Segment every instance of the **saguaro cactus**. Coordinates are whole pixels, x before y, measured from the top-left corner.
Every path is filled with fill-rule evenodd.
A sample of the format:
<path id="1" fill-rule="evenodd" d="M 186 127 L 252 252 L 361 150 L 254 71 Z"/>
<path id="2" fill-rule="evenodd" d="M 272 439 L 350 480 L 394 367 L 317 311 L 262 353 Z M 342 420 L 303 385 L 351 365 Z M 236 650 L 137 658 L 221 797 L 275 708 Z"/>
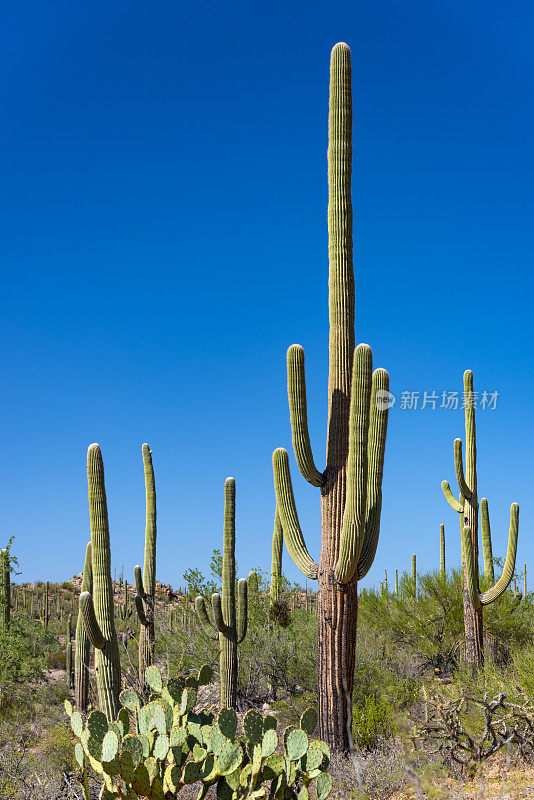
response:
<path id="1" fill-rule="evenodd" d="M 309 555 L 300 526 L 294 500 L 287 451 L 276 449 L 273 455 L 275 493 L 286 545 L 295 563 L 307 577 L 319 580 L 318 683 L 320 737 L 337 750 L 349 750 L 350 728 L 348 695 L 353 682 L 357 619 L 357 581 L 365 576 L 373 563 L 379 536 L 382 476 L 387 422 L 389 378 L 384 369 L 372 370 L 372 352 L 368 345 L 362 344 L 355 348 L 355 300 L 353 260 L 351 190 L 352 148 L 352 114 L 350 49 L 345 43 L 339 43 L 333 48 L 331 57 L 328 164 L 329 199 L 328 212 L 329 251 L 329 352 L 328 425 L 326 469 L 320 473 L 315 464 L 308 431 L 304 352 L 301 346 L 292 344 L 287 353 L 288 391 L 293 444 L 298 467 L 307 481 L 321 490 L 321 552 L 318 564 Z"/>
<path id="2" fill-rule="evenodd" d="M 277 506 L 275 512 L 274 526 L 272 544 L 271 578 L 270 591 L 270 604 L 277 603 L 280 598 L 281 593 L 282 573 L 283 543 L 283 531 Z"/>
<path id="3" fill-rule="evenodd" d="M 95 666 L 99 704 L 100 709 L 110 721 L 115 719 L 119 710 L 119 694 L 121 687 L 121 678 L 118 642 L 115 627 L 111 570 L 110 540 L 103 463 L 99 444 L 91 444 L 87 454 L 87 468 L 89 507 L 91 535 L 91 552 L 93 587 L 93 592 L 83 591 L 80 596 L 79 605 L 86 633 L 90 642 L 95 649 Z"/>
<path id="4" fill-rule="evenodd" d="M 66 670 L 69 689 L 74 689 L 74 676 L 72 666 L 72 658 L 73 654 L 72 641 L 72 615 L 69 614 L 67 618 L 66 635 Z"/>
<path id="5" fill-rule="evenodd" d="M 11 610 L 11 594 L 10 571 L 9 549 L 0 550 L 0 577 L 2 581 L 2 592 L 1 601 L 0 618 L 4 627 L 9 627 Z"/>
<path id="6" fill-rule="evenodd" d="M 446 574 L 446 563 L 445 540 L 445 528 L 444 524 L 440 524 L 440 574 L 443 578 Z"/>
<path id="7" fill-rule="evenodd" d="M 247 629 L 248 608 L 247 599 L 247 582 L 244 578 L 238 582 L 238 602 L 236 602 L 235 591 L 236 572 L 235 567 L 235 479 L 230 477 L 225 480 L 225 495 L 223 541 L 222 592 L 222 598 L 218 593 L 214 593 L 211 600 L 213 609 L 214 623 L 209 620 L 204 597 L 197 597 L 195 602 L 197 614 L 204 631 L 209 638 L 219 640 L 220 662 L 220 708 L 235 707 L 237 694 L 237 647 L 245 637 Z"/>
<path id="8" fill-rule="evenodd" d="M 140 566 L 136 566 L 134 570 L 136 589 L 135 606 L 140 623 L 139 644 L 139 681 L 144 686 L 146 668 L 153 663 L 155 636 L 154 620 L 156 569 L 156 551 L 157 523 L 155 479 L 151 452 L 149 445 L 145 443 L 142 447 L 145 481 L 146 503 L 146 519 L 145 536 L 144 567 L 142 577 Z"/>
<path id="9" fill-rule="evenodd" d="M 417 575 L 416 558 L 416 554 L 412 554 L 412 563 L 411 582 L 411 586 L 414 598 L 417 599 Z"/>
<path id="10" fill-rule="evenodd" d="M 77 710 L 84 715 L 87 711 L 89 694 L 90 675 L 89 671 L 91 644 L 85 630 L 81 608 L 78 612 L 75 636 L 75 665 L 74 669 L 75 681 L 75 702 Z M 86 552 L 83 573 L 81 592 L 92 594 L 93 589 L 92 580 L 91 541 L 86 545 Z"/>
<path id="11" fill-rule="evenodd" d="M 460 494 L 458 501 L 454 496 L 447 480 L 441 484 L 447 502 L 460 516 L 460 523 L 462 547 L 462 562 L 464 579 L 463 592 L 464 622 L 466 645 L 466 661 L 475 673 L 483 663 L 483 606 L 493 602 L 507 589 L 514 574 L 517 548 L 519 508 L 518 503 L 513 503 L 510 510 L 510 525 L 507 554 L 501 577 L 488 591 L 480 592 L 479 581 L 478 513 L 479 507 L 477 488 L 476 450 L 475 399 L 472 370 L 465 370 L 464 375 L 464 392 L 466 447 L 464 472 L 462 449 L 462 439 L 454 439 L 454 463 Z M 480 501 L 482 536 L 485 576 L 489 582 L 494 583 L 494 571 L 490 525 L 487 500 L 483 497 Z"/>
<path id="12" fill-rule="evenodd" d="M 45 587 L 45 591 L 43 600 L 43 604 L 42 619 L 45 630 L 47 630 L 50 619 L 49 602 L 49 581 L 46 581 Z"/>

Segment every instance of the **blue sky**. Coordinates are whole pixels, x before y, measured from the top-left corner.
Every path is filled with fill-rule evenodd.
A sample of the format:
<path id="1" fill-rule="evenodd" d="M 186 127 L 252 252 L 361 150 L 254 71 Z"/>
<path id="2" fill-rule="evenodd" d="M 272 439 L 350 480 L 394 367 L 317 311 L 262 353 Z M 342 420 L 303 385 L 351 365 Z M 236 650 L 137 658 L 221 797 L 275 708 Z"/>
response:
<path id="1" fill-rule="evenodd" d="M 474 369 L 476 389 L 500 392 L 496 410 L 478 411 L 479 492 L 489 498 L 496 556 L 505 552 L 510 502 L 521 503 L 518 564 L 534 563 L 532 483 L 532 367 L 533 211 L 533 5 L 526 2 L 371 2 L 326 4 L 138 2 L 42 3 L 21 1 L 2 4 L 0 63 L 0 256 L 2 267 L 1 335 L 3 448 L 1 471 L 4 540 L 13 535 L 25 579 L 64 580 L 82 568 L 88 525 L 85 462 L 87 445 L 98 440 L 105 459 L 113 563 L 130 574 L 143 555 L 144 501 L 141 443 L 153 448 L 158 494 L 158 577 L 179 586 L 188 566 L 207 570 L 212 549 L 221 545 L 224 478 L 234 474 L 237 482 L 237 555 L 242 574 L 254 566 L 269 570 L 273 511 L 271 454 L 274 447 L 291 445 L 285 381 L 285 350 L 296 341 L 306 349 L 310 430 L 317 463 L 325 460 L 328 315 L 327 311 L 326 160 L 329 50 L 337 40 L 348 41 L 353 53 L 356 336 L 374 346 L 375 364 L 388 368 L 398 402 L 390 415 L 381 535 L 375 563 L 363 585 L 374 584 L 387 571 L 408 569 L 414 551 L 421 569 L 434 568 L 439 561 L 439 523 L 445 522 L 449 565 L 459 560 L 458 519 L 442 498 L 440 480 L 454 481 L 452 440 L 463 433 L 463 411 L 400 408 L 401 391 L 460 391 L 464 368 Z M 291 456 L 300 519 L 313 555 L 319 552 L 319 495 L 300 477 Z M 291 579 L 300 576 L 284 553 L 285 568 Z"/>

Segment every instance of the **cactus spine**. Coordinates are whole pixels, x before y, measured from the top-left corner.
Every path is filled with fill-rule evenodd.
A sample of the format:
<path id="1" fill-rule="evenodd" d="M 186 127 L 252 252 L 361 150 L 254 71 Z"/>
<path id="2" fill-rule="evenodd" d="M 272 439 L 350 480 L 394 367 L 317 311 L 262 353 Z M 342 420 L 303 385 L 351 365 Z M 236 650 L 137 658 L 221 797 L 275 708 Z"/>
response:
<path id="1" fill-rule="evenodd" d="M 247 582 L 244 578 L 238 582 L 238 602 L 236 602 L 235 591 L 236 572 L 235 567 L 235 479 L 230 477 L 225 482 L 224 526 L 223 534 L 222 598 L 217 592 L 212 595 L 214 623 L 209 620 L 204 597 L 197 597 L 195 602 L 197 614 L 205 634 L 213 640 L 219 640 L 220 662 L 220 708 L 235 708 L 237 695 L 237 647 L 245 637 L 247 629 L 248 606 L 247 599 Z"/>
<path id="2" fill-rule="evenodd" d="M 308 430 L 304 359 L 304 350 L 298 345 L 292 345 L 287 353 L 289 407 L 294 451 L 301 473 L 309 483 L 321 489 L 321 552 L 318 564 L 309 555 L 299 523 L 293 495 L 287 451 L 276 449 L 273 455 L 275 492 L 286 545 L 295 563 L 307 577 L 319 580 L 318 683 L 320 736 L 335 750 L 347 751 L 350 746 L 350 720 L 346 696 L 353 682 L 357 616 L 357 581 L 366 575 L 373 562 L 378 542 L 381 505 L 381 488 L 386 434 L 389 379 L 386 370 L 372 370 L 372 351 L 368 345 L 355 346 L 355 298 L 353 260 L 351 190 L 352 151 L 352 110 L 350 49 L 345 43 L 337 43 L 331 54 L 328 163 L 329 301 L 330 332 L 329 337 L 328 426 L 326 469 L 321 473 L 315 465 Z"/>
<path id="3" fill-rule="evenodd" d="M 513 503 L 510 510 L 510 526 L 506 559 L 500 579 L 495 583 L 490 525 L 487 501 L 484 497 L 480 502 L 484 566 L 485 576 L 492 585 L 487 591 L 480 592 L 479 582 L 478 513 L 479 507 L 477 489 L 475 408 L 473 385 L 473 373 L 466 369 L 464 376 L 465 429 L 466 435 L 465 472 L 462 451 L 462 439 L 454 439 L 454 462 L 460 497 L 456 500 L 447 481 L 442 481 L 442 489 L 448 503 L 460 516 L 460 523 L 462 547 L 464 624 L 466 644 L 466 660 L 474 673 L 483 665 L 483 606 L 493 602 L 507 589 L 514 575 L 517 548 L 519 508 L 518 503 Z"/>
<path id="4" fill-rule="evenodd" d="M 89 670 L 91 644 L 84 627 L 81 609 L 79 609 L 75 634 L 75 659 L 74 676 L 75 702 L 77 710 L 84 715 L 87 711 L 89 694 L 90 675 Z M 92 568 L 91 541 L 86 545 L 86 551 L 81 589 L 81 593 L 87 592 L 91 595 L 93 590 L 92 581 Z"/>
<path id="5" fill-rule="evenodd" d="M 2 581 L 2 592 L 0 613 L 3 627 L 9 628 L 11 611 L 11 594 L 9 550 L 5 549 L 0 552 L 0 577 Z"/>
<path id="6" fill-rule="evenodd" d="M 274 526 L 272 544 L 271 578 L 270 593 L 270 604 L 278 602 L 281 594 L 282 572 L 283 542 L 283 533 L 278 507 L 276 507 L 275 512 Z"/>
<path id="7" fill-rule="evenodd" d="M 119 710 L 119 694 L 121 686 L 119 651 L 114 619 L 113 590 L 111 575 L 111 565 L 110 542 L 103 460 L 98 444 L 91 444 L 88 450 L 87 459 L 88 492 L 91 535 L 91 551 L 93 592 L 85 591 L 81 593 L 79 602 L 85 630 L 89 639 L 95 650 L 95 666 L 99 704 L 100 709 L 110 721 L 115 719 Z"/>
<path id="8" fill-rule="evenodd" d="M 155 480 L 151 450 L 146 442 L 142 447 L 142 454 L 144 467 L 146 502 L 146 515 L 144 565 L 142 578 L 140 565 L 134 568 L 136 589 L 135 606 L 140 623 L 139 644 L 139 680 L 144 688 L 145 674 L 146 668 L 153 663 L 155 636 L 154 620 L 155 600 L 157 521 Z"/>
<path id="9" fill-rule="evenodd" d="M 446 572 L 446 564 L 445 541 L 445 528 L 444 524 L 440 524 L 440 575 L 445 578 Z"/>

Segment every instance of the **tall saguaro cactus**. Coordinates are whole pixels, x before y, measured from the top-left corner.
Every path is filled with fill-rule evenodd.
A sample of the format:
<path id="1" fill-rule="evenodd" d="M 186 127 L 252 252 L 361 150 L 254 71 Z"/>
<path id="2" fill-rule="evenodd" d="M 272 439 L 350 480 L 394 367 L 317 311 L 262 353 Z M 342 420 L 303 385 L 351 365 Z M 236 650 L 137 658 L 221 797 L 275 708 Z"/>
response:
<path id="1" fill-rule="evenodd" d="M 220 708 L 235 707 L 237 695 L 237 647 L 246 636 L 248 612 L 247 593 L 247 582 L 244 578 L 238 582 L 238 599 L 236 603 L 235 588 L 236 575 L 235 562 L 235 479 L 230 477 L 225 480 L 225 495 L 223 541 L 222 590 L 222 598 L 218 593 L 214 593 L 211 600 L 214 620 L 212 624 L 208 615 L 204 598 L 197 597 L 195 603 L 198 616 L 205 634 L 213 640 L 219 640 L 220 663 Z"/>
<path id="2" fill-rule="evenodd" d="M 440 575 L 445 578 L 446 572 L 446 560 L 445 537 L 445 528 L 444 524 L 440 524 Z"/>
<path id="3" fill-rule="evenodd" d="M 513 502 L 510 511 L 510 525 L 507 554 L 501 577 L 495 584 L 490 524 L 487 500 L 483 497 L 480 502 L 483 551 L 485 576 L 493 585 L 486 591 L 480 593 L 479 580 L 478 512 L 476 427 L 475 422 L 475 394 L 473 388 L 473 374 L 471 370 L 466 370 L 463 377 L 464 381 L 465 428 L 466 436 L 465 459 L 465 472 L 463 462 L 462 439 L 454 439 L 454 463 L 460 494 L 458 501 L 454 496 L 447 480 L 442 482 L 442 489 L 448 503 L 460 516 L 460 523 L 462 547 L 464 622 L 466 645 L 466 661 L 474 673 L 483 665 L 483 606 L 494 602 L 507 589 L 514 574 L 518 539 L 519 505 Z"/>
<path id="4" fill-rule="evenodd" d="M 352 154 L 352 110 L 350 49 L 345 43 L 334 45 L 331 56 L 328 164 L 329 203 L 328 208 L 329 257 L 329 365 L 326 469 L 322 473 L 316 467 L 308 433 L 304 359 L 302 346 L 292 344 L 287 353 L 288 392 L 293 445 L 298 466 L 305 480 L 321 489 L 321 552 L 318 564 L 309 555 L 300 526 L 294 500 L 287 451 L 276 449 L 273 455 L 275 493 L 286 545 L 295 563 L 307 577 L 319 580 L 318 683 L 320 736 L 336 750 L 348 750 L 350 741 L 349 696 L 353 682 L 357 619 L 357 581 L 365 576 L 373 563 L 378 541 L 381 506 L 381 488 L 386 434 L 389 379 L 385 369 L 372 370 L 372 353 L 369 346 L 362 344 L 355 348 L 355 297 L 353 263 L 351 186 Z"/>
<path id="5" fill-rule="evenodd" d="M 157 523 L 155 479 L 151 452 L 149 445 L 145 443 L 142 447 L 145 481 L 146 505 L 145 547 L 144 554 L 144 567 L 142 577 L 140 565 L 134 568 L 136 590 L 135 605 L 140 624 L 139 643 L 139 681 L 144 685 L 146 667 L 153 664 L 155 636 L 154 620 L 155 600 Z"/>
<path id="6" fill-rule="evenodd" d="M 75 685 L 75 702 L 77 710 L 83 714 L 87 713 L 89 694 L 90 677 L 89 668 L 90 664 L 91 644 L 86 633 L 81 609 L 79 609 L 75 634 L 75 663 L 74 667 Z M 92 568 L 91 541 L 86 546 L 81 592 L 92 594 L 93 589 L 92 574 Z"/>
<path id="7" fill-rule="evenodd" d="M 99 704 L 100 709 L 110 721 L 115 719 L 119 710 L 119 695 L 121 684 L 119 649 L 115 628 L 109 528 L 103 462 L 99 444 L 91 444 L 88 450 L 87 459 L 88 492 L 91 535 L 91 552 L 93 587 L 93 592 L 85 591 L 81 593 L 79 603 L 85 629 L 90 642 L 95 649 L 95 666 Z"/>

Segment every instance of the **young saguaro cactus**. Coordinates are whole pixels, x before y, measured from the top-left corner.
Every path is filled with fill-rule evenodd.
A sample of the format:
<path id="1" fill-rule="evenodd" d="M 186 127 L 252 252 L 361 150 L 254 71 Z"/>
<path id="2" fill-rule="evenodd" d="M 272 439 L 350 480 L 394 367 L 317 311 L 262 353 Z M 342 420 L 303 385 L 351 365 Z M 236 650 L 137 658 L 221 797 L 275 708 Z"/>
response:
<path id="1" fill-rule="evenodd" d="M 117 636 L 115 628 L 109 528 L 103 462 L 99 445 L 95 443 L 89 446 L 87 457 L 87 468 L 89 507 L 91 535 L 91 552 L 93 587 L 93 592 L 85 591 L 81 593 L 79 603 L 85 629 L 90 642 L 95 649 L 95 667 L 100 711 L 104 713 L 109 721 L 115 720 L 119 710 L 119 694 L 121 687 L 120 660 Z"/>
<path id="2" fill-rule="evenodd" d="M 462 439 L 454 439 L 454 463 L 460 494 L 458 501 L 454 496 L 447 480 L 442 482 L 442 489 L 447 502 L 460 516 L 460 523 L 462 547 L 462 562 L 464 579 L 463 592 L 464 622 L 466 645 L 466 660 L 474 673 L 483 665 L 483 606 L 495 602 L 508 587 L 515 571 L 518 536 L 519 507 L 517 503 L 512 504 L 510 510 L 510 524 L 507 553 L 501 577 L 495 584 L 490 524 L 487 500 L 482 497 L 480 506 L 485 578 L 493 585 L 486 591 L 480 592 L 479 579 L 478 513 L 479 509 L 477 486 L 475 403 L 475 394 L 473 388 L 473 372 L 467 369 L 463 375 L 464 383 L 465 429 L 466 434 L 465 471 L 462 450 Z"/>
<path id="3" fill-rule="evenodd" d="M 440 524 L 440 574 L 443 578 L 446 574 L 446 562 L 445 539 L 445 528 L 444 524 Z"/>
<path id="4" fill-rule="evenodd" d="M 49 609 L 49 581 L 46 581 L 45 588 L 45 592 L 43 600 L 43 606 L 42 619 L 45 630 L 47 630 L 51 615 Z"/>
<path id="5" fill-rule="evenodd" d="M 271 578 L 270 591 L 270 604 L 278 602 L 281 594 L 282 574 L 283 542 L 283 533 L 278 507 L 276 507 L 275 514 L 272 545 Z"/>
<path id="6" fill-rule="evenodd" d="M 235 708 L 237 695 L 237 646 L 244 640 L 247 630 L 248 609 L 247 596 L 247 582 L 244 578 L 238 582 L 238 599 L 236 603 L 235 588 L 236 579 L 235 558 L 235 479 L 230 477 L 225 482 L 224 526 L 223 534 L 222 597 L 217 593 L 212 594 L 213 624 L 209 618 L 204 597 L 197 597 L 195 602 L 197 614 L 205 634 L 213 640 L 219 640 L 220 663 L 220 708 Z"/>
<path id="7" fill-rule="evenodd" d="M 10 569 L 9 549 L 0 550 L 0 578 L 2 582 L 2 591 L 0 615 L 1 622 L 4 627 L 9 628 L 11 611 L 11 594 Z"/>
<path id="8" fill-rule="evenodd" d="M 371 348 L 365 344 L 355 345 L 355 296 L 353 262 L 351 186 L 352 156 L 352 109 L 350 48 L 344 43 L 337 43 L 331 53 L 328 160 L 329 304 L 330 333 L 329 338 L 328 425 L 326 468 L 323 472 L 316 468 L 308 433 L 304 354 L 301 345 L 292 345 L 287 352 L 288 392 L 293 445 L 298 466 L 305 480 L 321 489 L 321 550 L 319 564 L 309 555 L 300 526 L 293 495 L 287 451 L 280 448 L 273 453 L 275 493 L 286 545 L 296 565 L 309 578 L 319 580 L 318 683 L 320 736 L 334 749 L 345 751 L 350 748 L 350 722 L 345 690 L 353 684 L 357 618 L 357 581 L 365 576 L 373 563 L 378 541 L 381 509 L 381 490 L 389 399 L 389 376 L 383 368 L 373 371 Z"/>
<path id="9" fill-rule="evenodd" d="M 69 689 L 74 689 L 74 678 L 72 666 L 72 657 L 73 653 L 72 642 L 72 616 L 69 614 L 67 618 L 66 635 L 66 670 Z"/>
<path id="10" fill-rule="evenodd" d="M 86 633 L 81 609 L 79 609 L 75 634 L 74 684 L 76 709 L 82 714 L 86 714 L 88 706 L 90 678 L 89 668 L 91 649 L 91 644 Z M 93 589 L 92 580 L 91 541 L 86 546 L 81 592 L 92 594 Z"/>
<path id="11" fill-rule="evenodd" d="M 139 565 L 134 568 L 136 590 L 135 605 L 140 624 L 139 643 L 139 679 L 144 687 L 144 679 L 146 668 L 153 663 L 155 638 L 154 616 L 155 604 L 157 522 L 155 479 L 151 452 L 149 445 L 145 443 L 142 447 L 145 481 L 146 505 L 146 517 L 144 563 L 143 576 Z"/>

